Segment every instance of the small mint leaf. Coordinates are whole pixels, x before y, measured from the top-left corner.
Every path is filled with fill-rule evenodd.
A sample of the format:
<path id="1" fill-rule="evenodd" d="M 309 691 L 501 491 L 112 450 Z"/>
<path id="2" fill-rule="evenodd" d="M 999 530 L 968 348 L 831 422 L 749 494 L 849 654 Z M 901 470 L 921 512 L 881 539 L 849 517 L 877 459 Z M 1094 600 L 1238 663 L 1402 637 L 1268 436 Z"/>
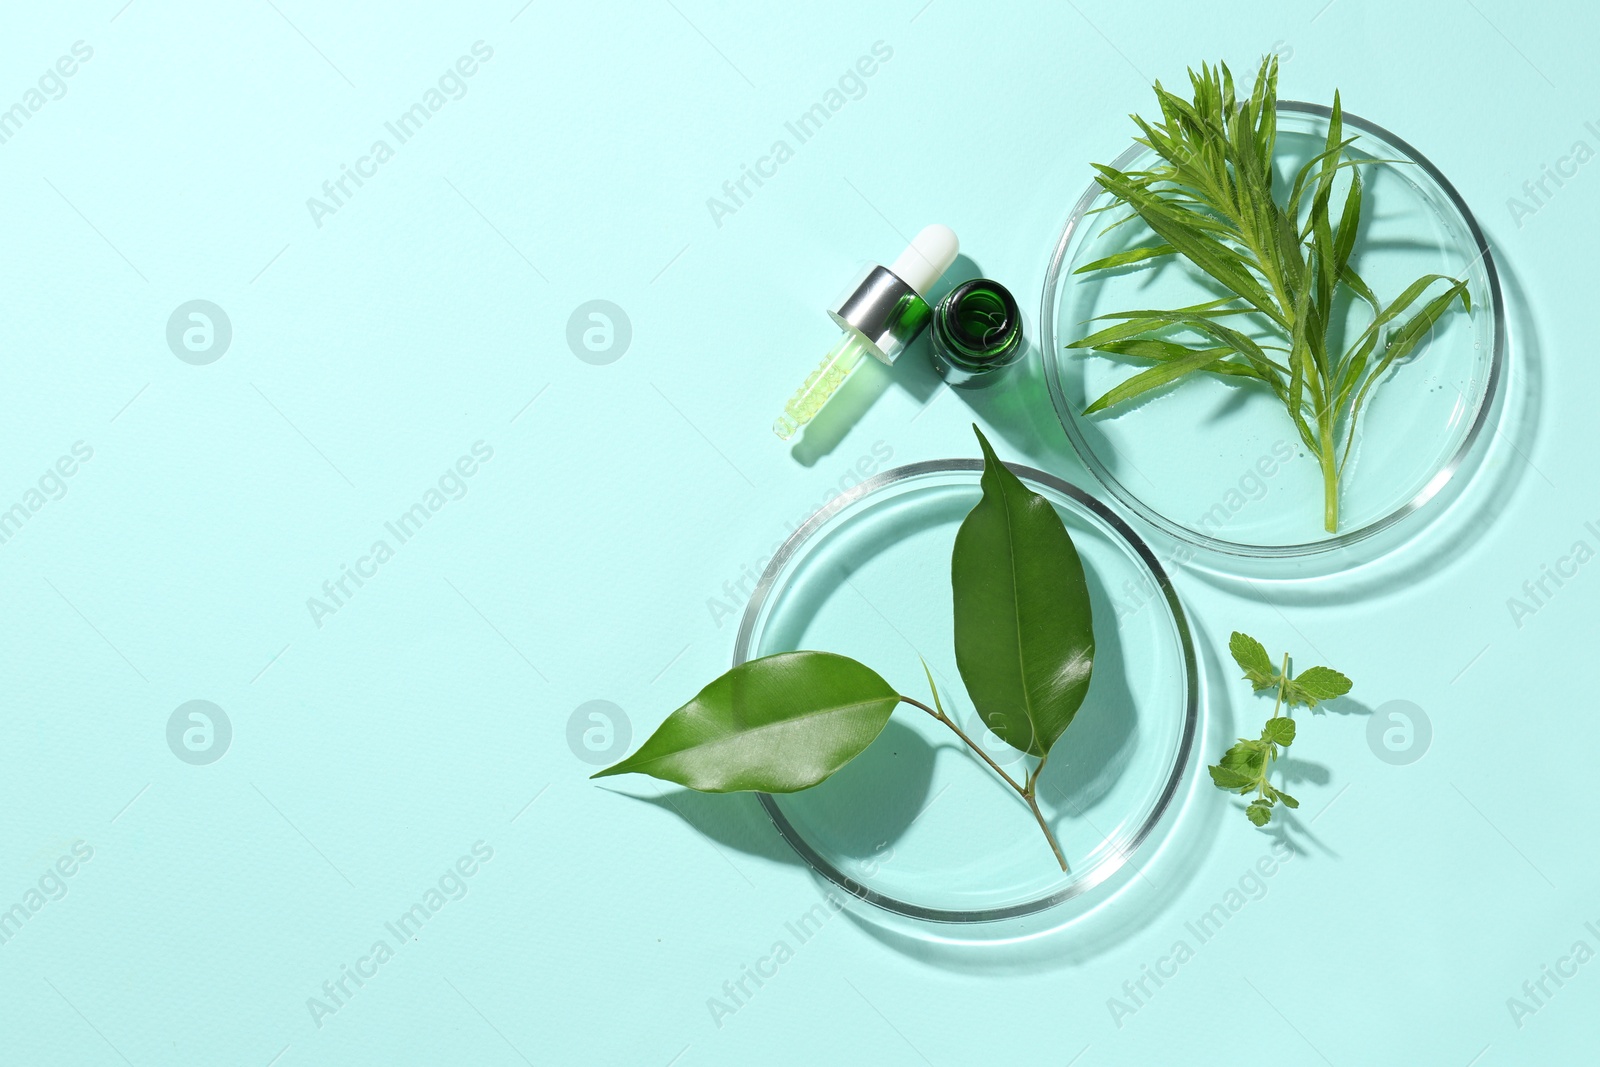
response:
<path id="1" fill-rule="evenodd" d="M 1299 808 L 1299 802 L 1292 796 L 1280 790 L 1275 790 L 1277 799 L 1293 809 Z"/>
<path id="2" fill-rule="evenodd" d="M 1255 786 L 1257 781 L 1255 777 L 1231 768 L 1218 765 L 1214 765 L 1208 768 L 1215 785 L 1222 789 L 1230 791 L 1247 791 Z"/>
<path id="3" fill-rule="evenodd" d="M 1260 778 L 1265 766 L 1266 746 L 1262 741 L 1242 738 L 1225 752 L 1220 762 L 1222 767 L 1247 773 L 1254 779 Z"/>
<path id="4" fill-rule="evenodd" d="M 1301 672 L 1285 685 L 1284 699 L 1292 704 L 1299 703 L 1314 708 L 1319 701 L 1331 700 L 1346 694 L 1353 688 L 1350 679 L 1341 673 L 1328 667 L 1316 666 Z"/>
<path id="5" fill-rule="evenodd" d="M 1264 647 L 1257 639 L 1236 630 L 1230 638 L 1229 647 L 1235 661 L 1245 673 L 1244 677 L 1258 690 L 1278 684 L 1279 675 Z"/>
<path id="6" fill-rule="evenodd" d="M 1279 716 L 1266 722 L 1263 729 L 1261 740 L 1274 743 L 1286 747 L 1292 744 L 1296 735 L 1296 722 L 1291 718 Z"/>
<path id="7" fill-rule="evenodd" d="M 1248 805 L 1246 809 L 1246 815 L 1255 826 L 1260 827 L 1268 823 L 1271 818 L 1271 804 L 1263 800 L 1258 800 Z"/>

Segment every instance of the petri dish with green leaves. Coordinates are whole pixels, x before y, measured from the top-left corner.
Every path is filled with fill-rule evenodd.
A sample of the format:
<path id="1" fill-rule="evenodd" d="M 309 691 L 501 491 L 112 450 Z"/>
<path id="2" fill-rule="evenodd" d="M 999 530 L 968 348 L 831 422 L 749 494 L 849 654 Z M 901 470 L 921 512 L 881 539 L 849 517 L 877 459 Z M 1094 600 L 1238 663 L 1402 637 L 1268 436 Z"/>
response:
<path id="1" fill-rule="evenodd" d="M 1128 211 L 1095 179 L 1071 211 L 1053 249 L 1042 292 L 1041 347 L 1051 402 L 1077 454 L 1116 504 L 1218 569 L 1248 571 L 1259 561 L 1319 557 L 1334 570 L 1392 550 L 1418 535 L 1442 508 L 1429 506 L 1472 470 L 1505 374 L 1505 308 L 1494 258 L 1470 209 L 1440 170 L 1406 140 L 1348 111 L 1342 116 L 1348 158 L 1362 160 L 1363 205 L 1350 262 L 1381 302 L 1391 301 L 1422 275 L 1438 273 L 1465 281 L 1471 311 L 1457 304 L 1387 370 L 1360 411 L 1340 480 L 1336 529 L 1326 529 L 1324 476 L 1277 395 L 1263 382 L 1206 374 L 1190 375 L 1090 415 L 1091 404 L 1151 364 L 1136 358 L 1121 359 L 1067 345 L 1117 320 L 1104 317 L 1134 309 L 1177 309 L 1228 296 L 1226 289 L 1180 254 L 1088 273 L 1086 266 L 1156 240 L 1143 219 L 1112 227 Z M 1302 164 L 1324 151 L 1332 113 L 1321 105 L 1283 100 L 1278 103 L 1273 192 L 1281 204 Z M 1330 316 L 1329 351 L 1358 339 L 1374 313 L 1359 298 L 1342 290 Z M 1157 164 L 1154 150 L 1136 142 L 1110 164 L 1125 173 Z M 1332 204 L 1342 205 L 1351 181 L 1348 167 L 1335 174 Z M 1248 317 L 1230 324 L 1251 332 Z M 1266 343 L 1270 329 L 1252 334 Z"/>
<path id="2" fill-rule="evenodd" d="M 803 792 L 760 798 L 778 831 L 839 901 L 874 919 L 924 928 L 989 927 L 1011 937 L 1057 929 L 1104 902 L 1169 823 L 1197 739 L 1200 681 L 1189 626 L 1175 592 L 1150 548 L 1114 513 L 1081 489 L 1043 472 L 1011 464 L 1012 471 L 1054 506 L 1073 539 L 1089 582 L 1096 642 L 1094 672 L 1085 702 L 1053 751 L 1037 795 L 1071 868 L 1063 873 L 1025 803 L 943 725 L 903 705 L 867 751 L 824 782 Z M 766 569 L 740 623 L 734 663 L 799 648 L 838 652 L 871 666 L 901 692 L 928 698 L 925 660 L 949 712 L 1014 778 L 1023 775 L 1027 758 L 984 727 L 966 696 L 955 661 L 950 561 L 957 529 L 982 495 L 978 459 L 916 463 L 879 474 L 821 508 L 790 537 Z"/>

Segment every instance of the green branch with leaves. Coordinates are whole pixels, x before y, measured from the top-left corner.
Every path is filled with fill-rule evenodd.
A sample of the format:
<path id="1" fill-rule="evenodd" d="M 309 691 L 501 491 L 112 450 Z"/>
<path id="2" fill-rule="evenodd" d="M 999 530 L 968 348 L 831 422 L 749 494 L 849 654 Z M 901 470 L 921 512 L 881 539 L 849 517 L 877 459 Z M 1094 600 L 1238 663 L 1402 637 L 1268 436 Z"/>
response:
<path id="1" fill-rule="evenodd" d="M 1269 776 L 1281 750 L 1290 747 L 1296 738 L 1297 728 L 1291 713 L 1296 704 L 1313 708 L 1320 702 L 1346 695 L 1352 687 L 1351 680 L 1341 673 L 1325 666 L 1314 666 L 1291 677 L 1287 652 L 1276 668 L 1261 642 L 1236 630 L 1230 638 L 1230 651 L 1256 692 L 1275 691 L 1274 709 L 1257 739 L 1240 738 L 1208 772 L 1217 787 L 1244 795 L 1256 794 L 1244 809 L 1249 820 L 1258 827 L 1269 823 L 1276 803 L 1298 809 L 1299 800 L 1270 783 Z"/>
<path id="2" fill-rule="evenodd" d="M 1092 401 L 1084 414 L 1096 414 L 1198 373 L 1269 389 L 1283 404 L 1303 445 L 1318 461 L 1324 485 L 1323 520 L 1329 533 L 1339 528 L 1339 484 L 1354 448 L 1358 418 L 1371 392 L 1395 363 L 1412 353 L 1457 300 L 1470 312 L 1468 283 L 1442 274 L 1423 275 L 1385 304 L 1357 272 L 1354 261 L 1363 206 L 1362 166 L 1389 161 L 1358 158 L 1347 151 L 1357 138 L 1345 137 L 1341 101 L 1336 91 L 1323 150 L 1302 165 L 1281 201 L 1274 193 L 1277 131 L 1277 60 L 1264 59 L 1249 97 L 1239 99 L 1226 64 L 1189 72 L 1193 98 L 1187 101 L 1155 84 L 1161 122 L 1132 116 L 1142 135 L 1135 139 L 1159 157 L 1148 169 L 1127 171 L 1096 164 L 1098 183 L 1130 212 L 1106 230 L 1140 219 L 1156 240 L 1090 263 L 1074 273 L 1100 272 L 1182 258 L 1224 289 L 1227 296 L 1178 309 L 1124 311 L 1096 318 L 1119 320 L 1066 346 L 1151 365 Z M 1368 306 L 1372 319 L 1342 352 L 1330 342 L 1340 298 L 1354 298 Z M 1339 215 L 1332 217 L 1335 180 L 1343 171 L 1349 174 Z M 1419 310 L 1395 324 L 1415 304 Z"/>
<path id="3" fill-rule="evenodd" d="M 1036 798 L 1040 775 L 1085 699 L 1092 675 L 1095 647 L 1088 584 L 1076 549 L 1056 509 L 1002 464 L 981 432 L 977 433 L 984 457 L 982 496 L 957 531 L 951 561 L 955 656 L 959 672 L 981 720 L 1003 741 L 1035 760 L 1021 783 L 1005 772 L 946 712 L 927 665 L 933 705 L 900 693 L 876 672 L 849 657 L 822 651 L 786 652 L 751 660 L 721 675 L 668 717 L 634 754 L 592 777 L 638 772 L 705 792 L 791 793 L 817 786 L 862 753 L 880 735 L 898 705 L 915 706 L 949 729 L 1009 786 L 1029 808 L 1063 872 L 1069 864 Z"/>

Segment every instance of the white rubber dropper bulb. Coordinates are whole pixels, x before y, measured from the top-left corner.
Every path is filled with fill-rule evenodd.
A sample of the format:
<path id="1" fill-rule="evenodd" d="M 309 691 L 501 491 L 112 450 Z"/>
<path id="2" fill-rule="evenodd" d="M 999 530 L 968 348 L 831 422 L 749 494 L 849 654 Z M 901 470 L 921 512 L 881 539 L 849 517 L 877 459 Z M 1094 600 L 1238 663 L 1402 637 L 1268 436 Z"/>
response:
<path id="1" fill-rule="evenodd" d="M 947 225 L 933 224 L 924 228 L 900 254 L 889 267 L 892 272 L 925 297 L 937 281 L 953 263 L 959 251 L 959 243 L 956 235 Z"/>

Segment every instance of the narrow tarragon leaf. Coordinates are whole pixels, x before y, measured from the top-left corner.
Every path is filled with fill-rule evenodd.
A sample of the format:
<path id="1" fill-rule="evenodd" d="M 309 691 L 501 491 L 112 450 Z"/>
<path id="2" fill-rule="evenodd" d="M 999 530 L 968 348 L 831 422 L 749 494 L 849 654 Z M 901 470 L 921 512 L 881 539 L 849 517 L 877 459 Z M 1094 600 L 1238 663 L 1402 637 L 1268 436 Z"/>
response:
<path id="1" fill-rule="evenodd" d="M 1229 346 L 1246 358 L 1261 374 L 1275 381 L 1274 375 L 1286 373 L 1286 369 L 1266 355 L 1260 344 L 1241 332 L 1208 319 L 1191 319 L 1184 322 L 1187 327 Z"/>
<path id="2" fill-rule="evenodd" d="M 1116 325 L 1107 327 L 1067 344 L 1067 348 L 1099 348 L 1109 342 L 1134 337 L 1148 332 L 1185 324 L 1190 320 L 1205 319 L 1243 314 L 1256 314 L 1253 308 L 1219 308 L 1220 304 L 1230 302 L 1232 298 L 1220 300 L 1171 311 L 1132 311 L 1096 317 L 1100 319 L 1118 318 L 1124 320 Z"/>
<path id="3" fill-rule="evenodd" d="M 1129 204 L 1162 241 L 1173 246 L 1196 266 L 1281 325 L 1287 325 L 1283 315 L 1259 281 L 1252 275 L 1248 265 L 1239 252 L 1205 232 L 1195 224 L 1196 213 L 1173 208 L 1159 195 L 1124 179 L 1120 173 L 1108 167 L 1098 166 L 1102 186 Z"/>
<path id="4" fill-rule="evenodd" d="M 896 690 L 872 670 L 849 658 L 825 652 L 799 651 L 759 658 L 736 667 L 715 679 L 688 703 L 672 713 L 633 755 L 591 777 L 639 772 L 705 792 L 756 791 L 787 794 L 819 784 L 859 754 L 880 734 L 900 698 Z"/>
<path id="5" fill-rule="evenodd" d="M 1076 269 L 1073 273 L 1079 274 L 1097 270 L 1109 269 L 1131 265 L 1175 254 L 1177 249 L 1164 244 L 1129 249 L 1092 262 Z"/>
<path id="6" fill-rule="evenodd" d="M 951 559 L 956 663 L 980 718 L 997 734 L 1020 751 L 1044 757 L 1071 723 L 1089 688 L 1095 648 L 1088 586 L 1080 558 L 1056 509 L 1003 465 L 975 426 L 984 455 L 983 496 L 958 529 Z"/>
<path id="7" fill-rule="evenodd" d="M 1463 300 L 1470 304 L 1470 298 L 1465 291 L 1464 284 L 1446 275 L 1428 274 L 1414 281 L 1393 301 L 1375 316 L 1374 320 L 1365 328 L 1351 347 L 1352 354 L 1349 358 L 1339 386 L 1339 402 L 1341 406 L 1360 380 L 1370 354 L 1375 347 L 1384 326 L 1402 313 L 1436 281 L 1449 281 L 1453 283 L 1449 296 L 1459 287 Z"/>
<path id="8" fill-rule="evenodd" d="M 1373 385 L 1380 380 L 1394 362 L 1407 356 L 1429 333 L 1439 319 L 1458 298 L 1466 310 L 1470 311 L 1471 303 L 1466 284 L 1463 280 L 1455 284 L 1445 292 L 1429 301 L 1389 338 L 1383 354 L 1375 368 L 1370 372 L 1351 404 L 1349 419 L 1352 427 Z M 1340 462 L 1341 470 L 1355 438 L 1352 431 Z"/>
<path id="9" fill-rule="evenodd" d="M 1351 182 L 1340 218 L 1334 244 L 1334 265 L 1336 274 L 1343 278 L 1359 229 L 1363 191 L 1359 167 L 1351 170 Z"/>
<path id="10" fill-rule="evenodd" d="M 1124 341 L 1115 341 L 1096 347 L 1098 352 L 1164 363 L 1184 359 L 1198 350 L 1176 342 L 1153 338 L 1138 338 Z M 1261 375 L 1253 366 L 1220 359 L 1202 368 L 1205 372 L 1237 377 L 1243 377 L 1259 380 Z M 1224 356 L 1233 353 L 1232 348 L 1218 347 L 1213 350 Z"/>
<path id="11" fill-rule="evenodd" d="M 1104 394 L 1085 409 L 1085 414 L 1093 414 L 1175 381 L 1191 373 L 1213 367 L 1233 351 L 1227 348 L 1211 348 L 1189 352 L 1186 356 L 1160 363 L 1125 380 Z"/>

